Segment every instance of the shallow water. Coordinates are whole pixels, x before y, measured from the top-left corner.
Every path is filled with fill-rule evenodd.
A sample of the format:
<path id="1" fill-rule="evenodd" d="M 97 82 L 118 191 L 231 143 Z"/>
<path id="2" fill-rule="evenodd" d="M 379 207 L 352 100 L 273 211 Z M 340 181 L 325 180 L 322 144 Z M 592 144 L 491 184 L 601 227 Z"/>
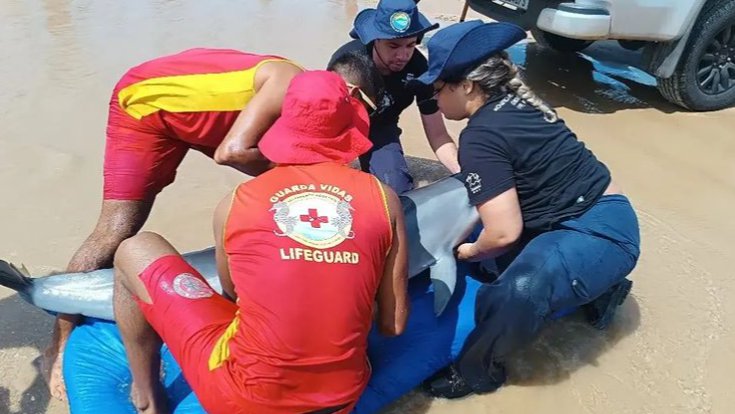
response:
<path id="1" fill-rule="evenodd" d="M 575 316 L 550 326 L 538 341 L 514 357 L 509 384 L 495 394 L 450 402 L 433 401 L 415 392 L 391 409 L 390 413 L 727 413 L 735 403 L 729 380 L 735 369 L 735 301 L 735 275 L 729 260 L 735 240 L 735 222 L 730 214 L 735 203 L 735 112 L 688 113 L 664 101 L 655 89 L 655 79 L 634 68 L 640 56 L 606 41 L 574 56 L 561 56 L 539 49 L 531 39 L 510 49 L 512 58 L 525 69 L 529 85 L 553 106 L 586 144 L 609 166 L 638 210 L 643 236 L 643 254 L 633 275 L 634 289 L 610 331 L 592 331 Z M 311 68 L 324 68 L 332 51 L 345 42 L 354 14 L 375 1 L 279 0 L 211 1 L 177 0 L 94 0 L 4 0 L 0 13 L 0 80 L 0 188 L 4 191 L 0 208 L 0 257 L 25 264 L 35 274 L 62 269 L 95 222 L 99 207 L 106 107 L 113 84 L 129 67 L 154 57 L 193 47 L 226 47 L 288 56 Z M 0 413 L 66 413 L 65 405 L 50 401 L 33 363 L 46 341 L 51 319 L 2 289 L 0 293 Z M 216 202 L 243 178 L 238 173 L 215 165 L 203 156 L 191 152 L 180 169 L 176 182 L 161 194 L 146 228 L 164 233 L 182 252 L 211 245 L 211 213 Z M 401 120 L 407 153 L 431 158 L 416 110 L 410 107 Z M 455 20 L 461 8 L 460 0 L 424 0 L 420 4 L 429 17 L 445 25 Z M 457 137 L 463 123 L 448 122 L 451 133 Z"/>

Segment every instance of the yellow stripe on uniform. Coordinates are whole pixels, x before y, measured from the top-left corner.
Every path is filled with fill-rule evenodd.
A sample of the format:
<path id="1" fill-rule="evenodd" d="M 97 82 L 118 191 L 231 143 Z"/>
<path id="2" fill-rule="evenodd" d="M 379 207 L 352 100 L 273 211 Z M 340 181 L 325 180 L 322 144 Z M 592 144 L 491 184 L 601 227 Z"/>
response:
<path id="1" fill-rule="evenodd" d="M 217 341 L 210 355 L 208 363 L 208 367 L 210 371 L 214 370 L 223 365 L 230 355 L 229 342 L 236 333 L 239 327 L 239 310 L 238 313 L 222 335 Z"/>
<path id="2" fill-rule="evenodd" d="M 174 113 L 179 112 L 236 111 L 243 109 L 255 93 L 255 76 L 259 67 L 265 63 L 285 60 L 279 59 L 265 59 L 254 66 L 244 70 L 219 73 L 181 75 L 151 78 L 128 86 L 118 92 L 118 100 L 123 110 L 133 118 L 140 119 L 161 110 Z"/>
<path id="3" fill-rule="evenodd" d="M 377 185 L 381 195 L 385 211 L 389 229 L 390 234 L 389 237 L 390 242 L 388 246 L 391 246 L 393 242 L 393 228 L 391 220 L 390 211 L 386 193 L 380 181 L 377 177 L 373 176 L 374 179 Z M 390 248 L 386 253 L 386 257 L 389 252 L 390 252 Z"/>

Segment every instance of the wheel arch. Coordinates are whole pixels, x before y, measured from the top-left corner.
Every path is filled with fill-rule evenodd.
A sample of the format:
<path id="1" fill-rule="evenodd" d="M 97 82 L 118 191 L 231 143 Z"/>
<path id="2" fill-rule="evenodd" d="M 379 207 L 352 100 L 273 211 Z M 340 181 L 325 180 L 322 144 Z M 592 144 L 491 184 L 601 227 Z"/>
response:
<path id="1" fill-rule="evenodd" d="M 684 51 L 690 40 L 693 28 L 699 20 L 712 5 L 719 0 L 708 0 L 702 1 L 694 7 L 698 7 L 696 18 L 691 20 L 680 38 L 673 41 L 658 43 L 651 43 L 646 66 L 649 72 L 658 78 L 668 78 L 672 76 L 682 58 Z"/>

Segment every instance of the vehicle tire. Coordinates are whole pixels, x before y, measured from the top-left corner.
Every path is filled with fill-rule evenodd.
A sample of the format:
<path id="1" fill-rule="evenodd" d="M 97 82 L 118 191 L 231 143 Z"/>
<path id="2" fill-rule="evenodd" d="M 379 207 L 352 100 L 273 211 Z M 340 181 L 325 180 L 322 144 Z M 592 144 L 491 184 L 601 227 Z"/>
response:
<path id="1" fill-rule="evenodd" d="M 673 103 L 694 111 L 706 111 L 722 109 L 735 104 L 735 3 L 731 0 L 717 0 L 712 6 L 705 9 L 696 22 L 676 69 L 670 78 L 658 78 L 658 89 L 665 98 Z"/>
<path id="2" fill-rule="evenodd" d="M 532 36 L 540 46 L 564 53 L 571 53 L 581 51 L 593 43 L 592 41 L 568 38 L 551 33 L 543 31 L 536 27 L 531 29 Z"/>

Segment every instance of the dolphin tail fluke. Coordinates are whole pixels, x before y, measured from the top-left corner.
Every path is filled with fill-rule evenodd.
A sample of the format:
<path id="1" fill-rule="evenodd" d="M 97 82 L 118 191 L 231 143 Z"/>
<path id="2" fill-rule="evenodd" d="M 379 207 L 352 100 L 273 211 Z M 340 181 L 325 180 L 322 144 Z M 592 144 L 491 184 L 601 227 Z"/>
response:
<path id="1" fill-rule="evenodd" d="M 457 270 L 456 262 L 453 257 L 438 260 L 430 269 L 430 275 L 434 291 L 434 311 L 436 316 L 441 315 L 451 299 L 455 289 L 456 284 Z"/>
<path id="2" fill-rule="evenodd" d="M 32 278 L 28 277 L 28 271 L 24 266 L 20 269 L 11 263 L 1 260 L 0 261 L 0 285 L 4 286 L 19 292 L 23 293 L 29 289 L 33 284 Z"/>

